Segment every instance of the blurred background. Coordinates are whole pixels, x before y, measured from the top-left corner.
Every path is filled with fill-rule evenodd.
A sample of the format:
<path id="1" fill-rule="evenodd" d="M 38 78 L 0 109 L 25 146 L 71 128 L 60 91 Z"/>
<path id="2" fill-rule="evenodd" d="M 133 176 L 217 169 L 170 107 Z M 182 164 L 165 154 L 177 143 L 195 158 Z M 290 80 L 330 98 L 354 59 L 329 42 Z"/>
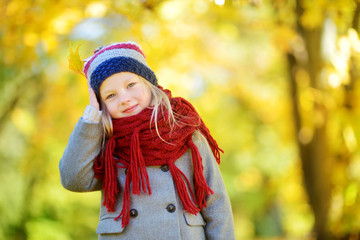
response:
<path id="1" fill-rule="evenodd" d="M 174 96 L 183 96 L 192 102 L 224 151 L 220 167 L 232 202 L 237 239 L 360 239 L 360 153 L 359 149 L 360 129 L 360 55 L 359 24 L 360 4 L 358 0 L 123 0 L 93 1 L 89 0 L 2 0 L 0 6 L 0 239 L 60 240 L 81 239 L 98 239 L 95 232 L 99 216 L 100 193 L 74 193 L 61 188 L 58 164 L 73 128 L 88 103 L 86 79 L 68 69 L 69 46 L 78 47 L 82 59 L 88 57 L 99 46 L 121 41 L 135 40 L 142 46 L 149 64 L 156 74 L 161 85 L 172 90 Z"/>

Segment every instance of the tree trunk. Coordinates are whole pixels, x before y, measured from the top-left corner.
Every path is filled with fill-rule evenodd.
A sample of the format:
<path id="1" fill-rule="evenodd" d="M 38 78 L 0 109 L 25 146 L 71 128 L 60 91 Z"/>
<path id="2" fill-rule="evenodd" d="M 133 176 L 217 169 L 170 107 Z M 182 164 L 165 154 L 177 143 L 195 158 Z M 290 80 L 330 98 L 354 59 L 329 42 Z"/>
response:
<path id="1" fill-rule="evenodd" d="M 293 111 L 295 125 L 296 137 L 302 166 L 304 183 L 309 202 L 313 211 L 315 222 L 314 228 L 315 234 L 318 240 L 329 239 L 329 232 L 327 226 L 328 211 L 330 206 L 331 186 L 331 173 L 330 158 L 328 150 L 327 137 L 327 111 L 324 103 L 315 97 L 314 105 L 311 116 L 302 116 L 302 111 L 300 110 L 299 99 L 300 91 L 297 86 L 295 76 L 297 68 L 303 67 L 308 74 L 310 81 L 310 88 L 321 93 L 321 84 L 319 84 L 319 74 L 322 68 L 321 47 L 321 38 L 322 34 L 321 29 L 310 30 L 304 28 L 298 22 L 298 32 L 302 38 L 305 44 L 307 58 L 307 62 L 302 67 L 300 62 L 293 53 L 288 55 L 289 72 Z M 312 138 L 308 141 L 301 141 L 299 134 L 303 127 L 301 119 L 307 118 L 313 120 L 313 125 L 308 127 L 312 128 L 313 133 Z M 303 11 L 298 0 L 297 3 L 297 18 L 300 19 Z"/>

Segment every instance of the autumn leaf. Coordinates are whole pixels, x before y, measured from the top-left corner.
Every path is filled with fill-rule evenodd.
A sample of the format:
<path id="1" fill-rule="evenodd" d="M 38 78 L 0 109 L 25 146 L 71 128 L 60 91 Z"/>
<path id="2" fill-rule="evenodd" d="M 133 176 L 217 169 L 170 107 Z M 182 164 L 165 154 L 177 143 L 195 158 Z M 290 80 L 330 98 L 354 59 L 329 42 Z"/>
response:
<path id="1" fill-rule="evenodd" d="M 76 73 L 78 73 L 86 77 L 83 71 L 84 62 L 82 61 L 80 57 L 79 50 L 80 45 L 77 47 L 75 53 L 73 50 L 70 43 L 68 60 L 69 64 L 69 68 L 75 72 Z"/>

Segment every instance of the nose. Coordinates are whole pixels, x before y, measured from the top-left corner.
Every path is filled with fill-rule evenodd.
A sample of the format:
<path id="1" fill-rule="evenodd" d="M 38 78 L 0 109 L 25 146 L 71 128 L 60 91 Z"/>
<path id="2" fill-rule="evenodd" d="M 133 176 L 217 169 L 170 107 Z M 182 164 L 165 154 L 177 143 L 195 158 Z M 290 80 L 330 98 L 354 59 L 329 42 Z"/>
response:
<path id="1" fill-rule="evenodd" d="M 119 96 L 119 104 L 122 105 L 127 105 L 130 101 L 130 95 L 125 91 L 123 91 Z"/>

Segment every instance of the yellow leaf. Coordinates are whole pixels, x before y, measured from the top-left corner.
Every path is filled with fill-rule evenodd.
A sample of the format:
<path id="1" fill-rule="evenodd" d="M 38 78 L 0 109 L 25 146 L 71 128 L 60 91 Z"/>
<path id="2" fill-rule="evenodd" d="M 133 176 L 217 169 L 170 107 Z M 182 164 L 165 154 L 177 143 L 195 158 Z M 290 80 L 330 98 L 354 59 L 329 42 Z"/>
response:
<path id="1" fill-rule="evenodd" d="M 84 62 L 82 61 L 80 57 L 79 50 L 80 45 L 77 47 L 75 53 L 73 50 L 70 42 L 69 57 L 68 55 L 69 68 L 75 72 L 76 73 L 78 73 L 86 77 L 83 71 Z"/>

